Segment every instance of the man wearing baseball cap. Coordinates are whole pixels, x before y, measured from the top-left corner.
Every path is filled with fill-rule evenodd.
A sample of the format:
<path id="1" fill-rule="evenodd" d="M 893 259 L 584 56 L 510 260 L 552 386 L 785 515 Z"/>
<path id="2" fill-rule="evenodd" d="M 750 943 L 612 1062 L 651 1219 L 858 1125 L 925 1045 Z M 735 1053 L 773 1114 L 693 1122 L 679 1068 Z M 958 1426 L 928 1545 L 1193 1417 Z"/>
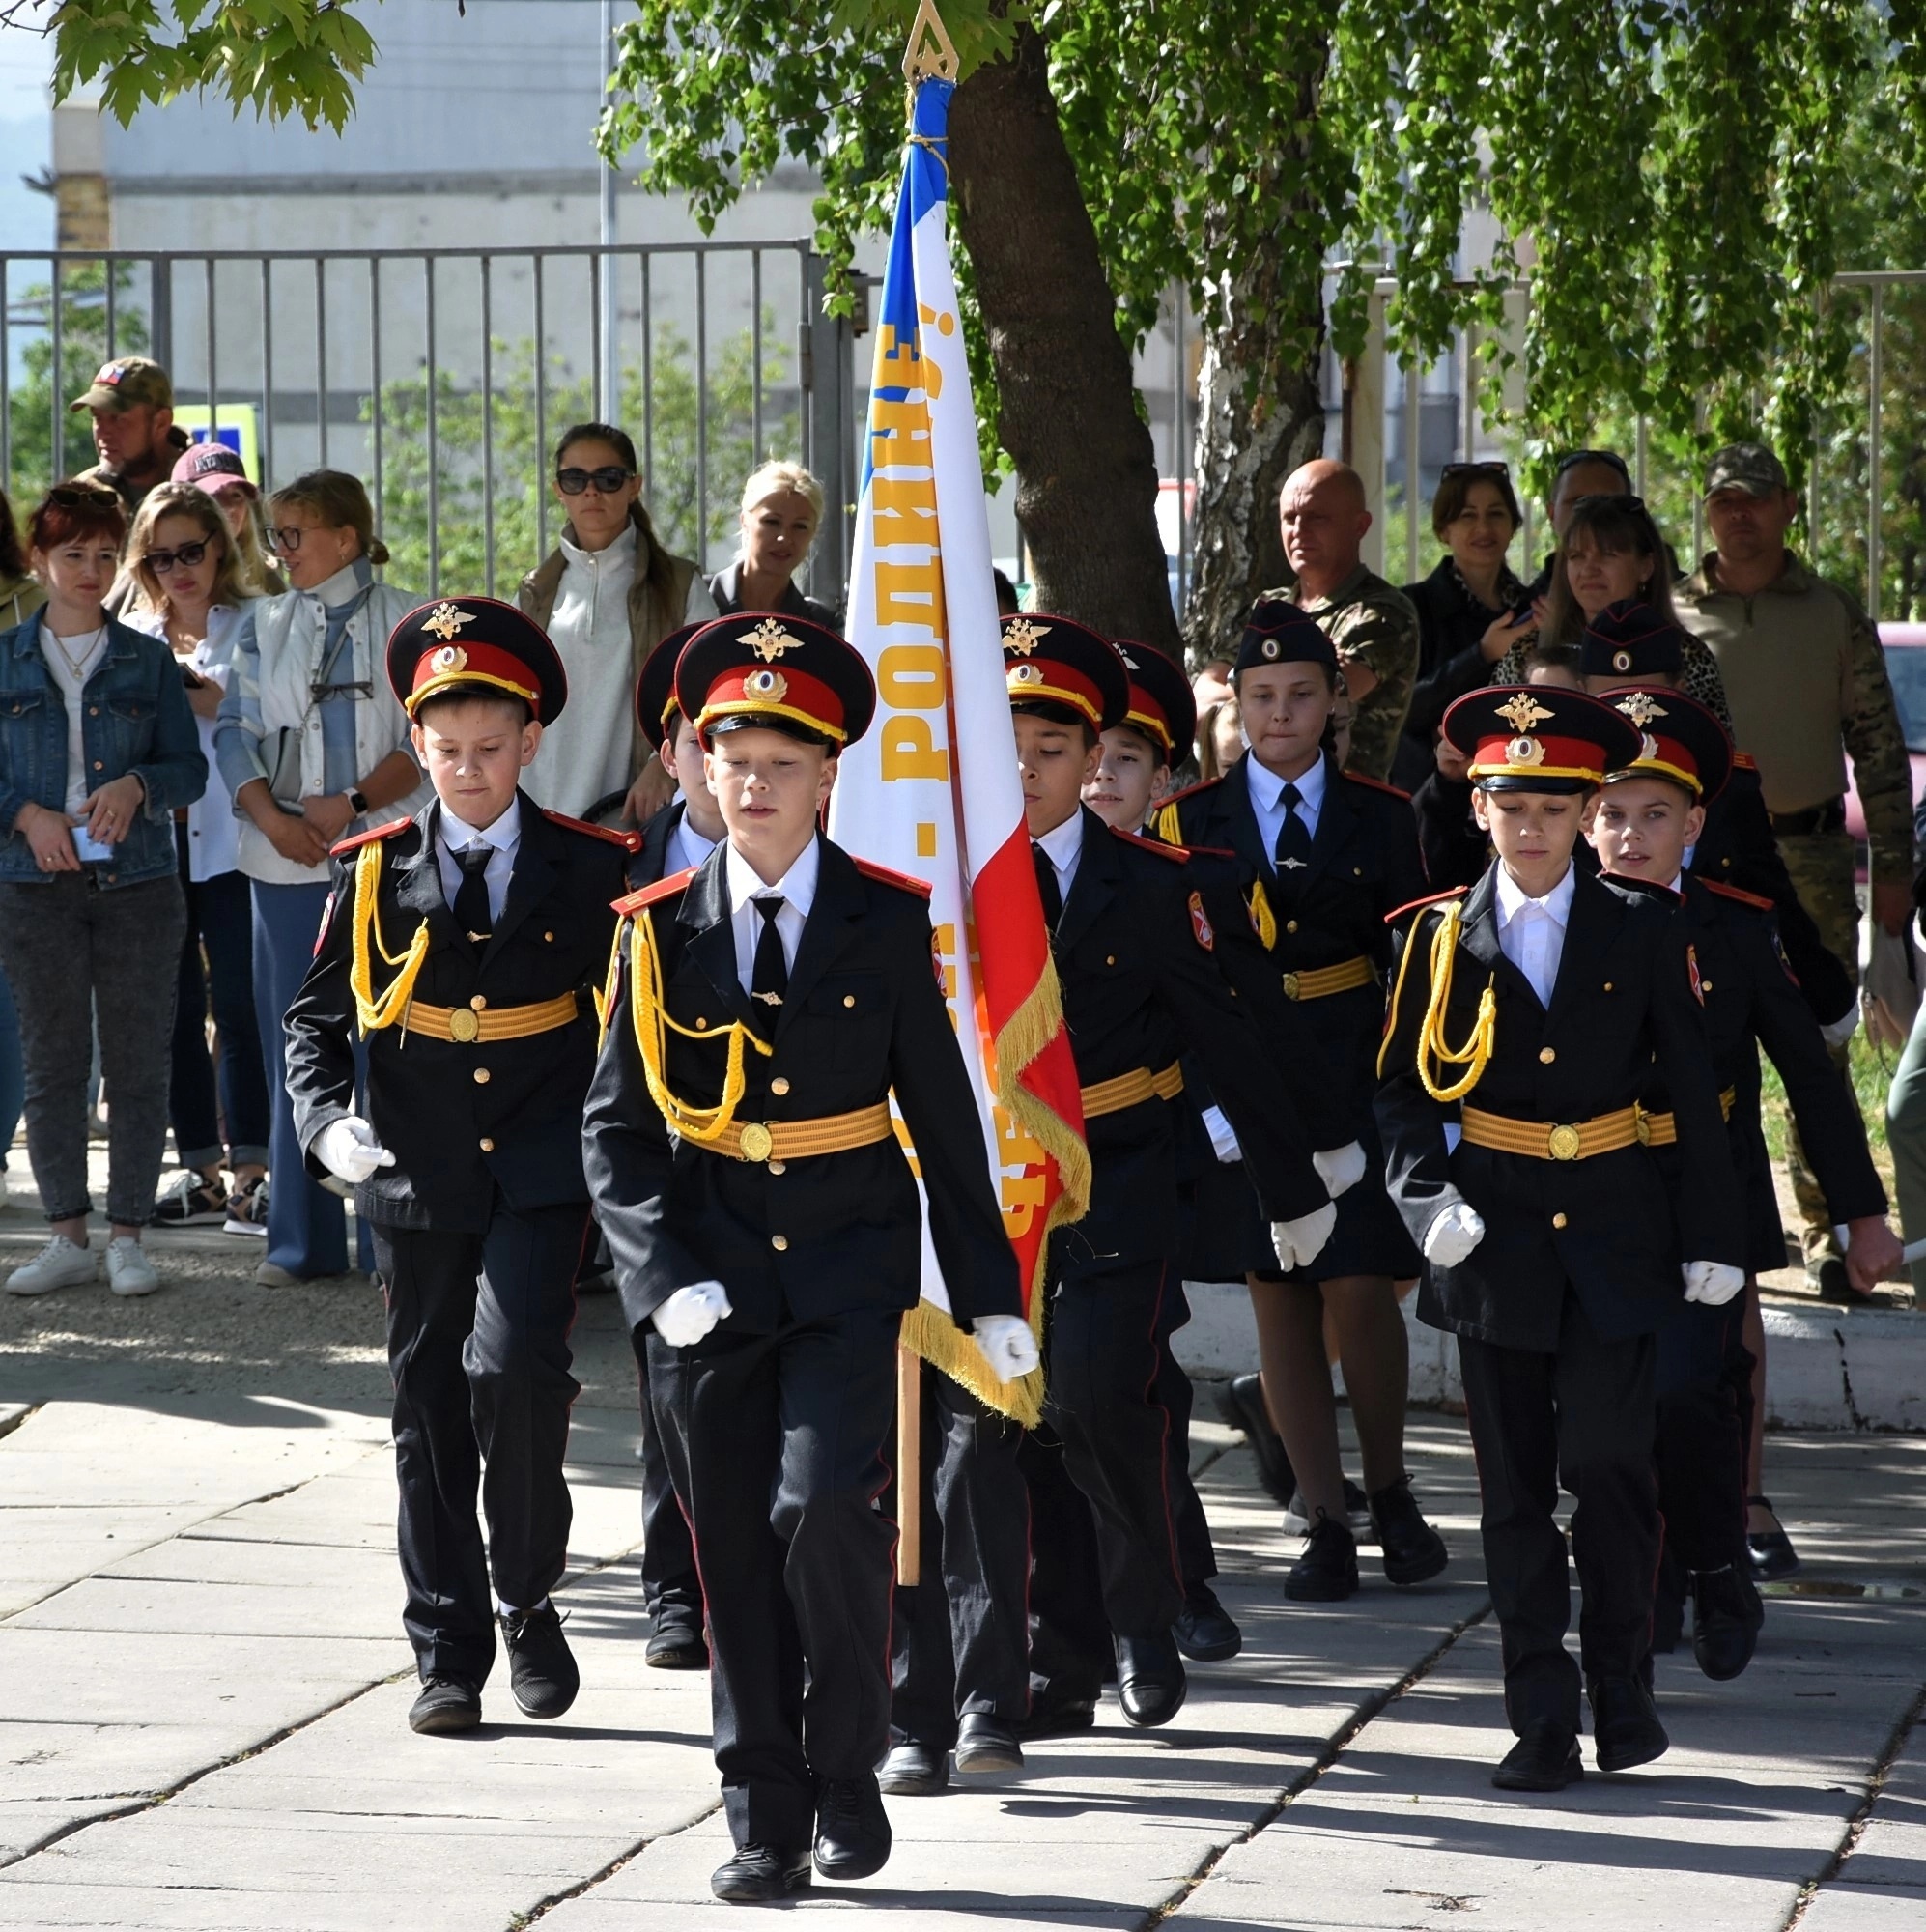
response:
<path id="1" fill-rule="evenodd" d="M 150 491 L 168 478 L 177 459 L 187 447 L 188 437 L 173 423 L 174 398 L 170 377 L 160 364 L 143 356 L 121 356 L 102 364 L 88 388 L 69 404 L 70 412 L 90 411 L 99 462 L 84 477 L 115 488 L 131 514 Z"/>
<path id="2" fill-rule="evenodd" d="M 1910 761 L 1877 631 L 1853 595 L 1818 578 L 1785 541 L 1799 502 L 1775 453 L 1762 443 L 1739 441 L 1714 454 L 1705 480 L 1705 517 L 1716 547 L 1674 592 L 1682 620 L 1716 657 L 1729 700 L 1735 740 L 1754 758 L 1774 833 L 1800 899 L 1827 946 L 1856 981 L 1858 950 L 1854 840 L 1845 824 L 1846 758 L 1851 757 L 1868 831 L 1873 915 L 1889 933 L 1900 933 L 1911 912 L 1912 843 Z M 1789 1136 L 1788 1166 L 1802 1220 L 1801 1240 L 1808 1276 L 1827 1298 L 1851 1299 L 1845 1265 L 1825 1202 L 1795 1137 Z"/>

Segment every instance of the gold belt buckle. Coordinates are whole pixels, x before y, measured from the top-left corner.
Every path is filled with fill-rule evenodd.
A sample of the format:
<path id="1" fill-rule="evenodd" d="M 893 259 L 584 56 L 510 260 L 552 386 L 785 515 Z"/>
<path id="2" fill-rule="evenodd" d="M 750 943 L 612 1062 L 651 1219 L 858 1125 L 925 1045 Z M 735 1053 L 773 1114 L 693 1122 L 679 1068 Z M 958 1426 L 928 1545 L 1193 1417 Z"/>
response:
<path id="1" fill-rule="evenodd" d="M 742 1125 L 739 1144 L 743 1157 L 752 1162 L 762 1162 L 768 1160 L 773 1150 L 773 1136 L 768 1125 L 758 1122 L 751 1122 Z"/>
<path id="2" fill-rule="evenodd" d="M 474 1011 L 467 1008 L 456 1008 L 449 1014 L 448 1031 L 452 1038 L 459 1043 L 471 1043 L 478 1038 L 480 1030 L 480 1018 Z"/>
<path id="3" fill-rule="evenodd" d="M 1558 1124 L 1550 1129 L 1547 1142 L 1547 1152 L 1553 1160 L 1568 1161 L 1579 1158 L 1582 1149 L 1582 1141 L 1578 1128 L 1571 1124 Z"/>
<path id="4" fill-rule="evenodd" d="M 1283 975 L 1283 989 L 1287 997 L 1293 1001 L 1299 1000 L 1299 975 L 1295 972 L 1288 972 Z"/>

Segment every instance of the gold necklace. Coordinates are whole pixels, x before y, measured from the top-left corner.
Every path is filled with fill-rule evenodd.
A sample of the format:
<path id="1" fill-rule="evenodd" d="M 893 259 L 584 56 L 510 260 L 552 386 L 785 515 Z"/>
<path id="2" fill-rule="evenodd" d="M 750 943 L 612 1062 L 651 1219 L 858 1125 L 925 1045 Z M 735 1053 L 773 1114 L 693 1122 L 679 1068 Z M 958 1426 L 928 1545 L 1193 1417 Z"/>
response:
<path id="1" fill-rule="evenodd" d="M 95 646 L 91 642 L 78 660 L 69 650 L 64 639 L 48 627 L 43 627 L 44 635 L 51 639 L 76 685 L 83 685 L 85 681 L 85 666 L 94 653 Z M 90 637 L 99 639 L 101 632 L 98 629 Z"/>

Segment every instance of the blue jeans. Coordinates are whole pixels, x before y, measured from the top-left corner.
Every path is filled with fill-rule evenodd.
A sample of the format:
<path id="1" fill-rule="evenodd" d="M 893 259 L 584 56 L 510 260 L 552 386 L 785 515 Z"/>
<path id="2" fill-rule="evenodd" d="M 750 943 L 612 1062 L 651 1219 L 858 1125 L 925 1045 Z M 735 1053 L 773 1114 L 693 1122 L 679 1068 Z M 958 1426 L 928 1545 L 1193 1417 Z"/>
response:
<path id="1" fill-rule="evenodd" d="M 229 1167 L 268 1164 L 270 1118 L 253 985 L 250 881 L 235 870 L 196 883 L 187 879 L 184 864 L 181 872 L 188 923 L 181 957 L 168 1106 L 180 1163 L 198 1170 L 223 1163 L 222 1124 Z M 210 1005 L 219 1035 L 218 1085 L 205 1032 Z"/>
<path id="2" fill-rule="evenodd" d="M 309 1177 L 296 1133 L 291 1100 L 286 1089 L 284 1014 L 297 992 L 312 957 L 329 888 L 325 883 L 291 885 L 251 882 L 254 992 L 260 1040 L 271 1104 L 269 1163 L 270 1179 L 266 1262 L 300 1277 L 342 1273 L 348 1266 L 344 1201 Z M 366 1225 L 357 1222 L 357 1267 L 372 1268 L 372 1249 Z"/>
<path id="3" fill-rule="evenodd" d="M 8 1154 L 22 1113 L 24 1101 L 24 1071 L 16 1008 L 4 974 L 0 974 L 0 1174 L 8 1169 Z"/>

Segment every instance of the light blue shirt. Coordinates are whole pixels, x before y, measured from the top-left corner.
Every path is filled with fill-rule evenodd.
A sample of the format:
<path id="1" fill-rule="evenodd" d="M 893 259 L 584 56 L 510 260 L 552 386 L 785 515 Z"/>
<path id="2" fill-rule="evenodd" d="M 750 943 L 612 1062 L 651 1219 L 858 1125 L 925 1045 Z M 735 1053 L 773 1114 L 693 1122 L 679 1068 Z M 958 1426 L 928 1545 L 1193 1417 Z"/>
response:
<path id="1" fill-rule="evenodd" d="M 1315 838 L 1329 774 L 1322 754 L 1298 778 L 1288 781 L 1261 764 L 1252 753 L 1245 759 L 1251 799 L 1266 855 L 1273 855 L 1288 813 L 1282 795 L 1286 783 L 1295 783 L 1301 797 L 1296 811 L 1309 836 Z"/>

